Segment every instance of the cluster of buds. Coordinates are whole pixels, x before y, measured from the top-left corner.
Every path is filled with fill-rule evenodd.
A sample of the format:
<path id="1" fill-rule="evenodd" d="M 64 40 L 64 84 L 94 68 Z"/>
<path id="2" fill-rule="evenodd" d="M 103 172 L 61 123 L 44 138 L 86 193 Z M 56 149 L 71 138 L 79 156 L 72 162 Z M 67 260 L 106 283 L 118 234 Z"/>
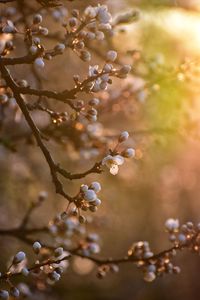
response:
<path id="1" fill-rule="evenodd" d="M 166 229 L 169 234 L 169 241 L 173 243 L 175 247 L 189 247 L 191 251 L 195 252 L 200 253 L 200 239 L 198 235 L 198 234 L 200 230 L 200 224 L 196 224 L 198 225 L 196 227 L 192 222 L 188 222 L 180 226 L 179 220 L 170 218 L 166 221 L 165 226 Z"/>
<path id="2" fill-rule="evenodd" d="M 84 226 L 85 225 L 80 224 L 80 223 L 76 216 L 73 215 L 73 211 L 70 212 L 72 213 L 68 213 L 64 212 L 54 218 L 49 224 L 49 230 L 50 232 L 53 236 L 55 240 L 55 243 L 64 245 L 67 247 L 72 247 L 73 245 L 73 238 L 77 236 L 82 236 L 85 234 L 86 230 Z"/>
<path id="3" fill-rule="evenodd" d="M 168 250 L 164 251 L 159 254 L 154 254 L 151 250 L 148 242 L 138 242 L 134 244 L 128 251 L 128 257 L 131 261 L 135 262 L 138 268 L 142 269 L 144 276 L 144 281 L 151 282 L 157 278 L 165 274 L 179 274 L 181 270 L 179 266 L 175 266 L 172 261 L 173 257 L 176 256 L 178 250 L 186 248 L 195 253 L 200 253 L 200 235 L 199 237 L 200 229 L 200 225 L 195 226 L 192 222 L 188 222 L 180 227 L 179 220 L 170 218 L 166 221 L 165 226 L 166 229 L 169 234 L 169 241 L 173 242 L 174 246 Z"/>
<path id="4" fill-rule="evenodd" d="M 107 275 L 109 274 L 107 273 L 118 273 L 119 271 L 119 266 L 116 264 L 105 264 L 101 265 L 98 269 L 97 276 L 97 278 L 102 279 Z"/>
<path id="5" fill-rule="evenodd" d="M 113 83 L 111 77 L 125 78 L 131 70 L 131 65 L 125 65 L 118 69 L 114 68 L 114 66 L 110 62 L 114 62 L 117 57 L 117 52 L 112 50 L 107 52 L 106 62 L 102 68 L 99 67 L 99 65 L 89 66 L 88 77 L 82 82 L 79 75 L 74 75 L 73 79 L 76 85 L 76 89 L 83 91 L 87 93 L 96 93 L 107 90 L 108 86 Z M 79 121 L 81 115 L 91 122 L 96 122 L 97 118 L 98 112 L 96 108 L 99 105 L 100 101 L 99 99 L 95 97 L 88 101 L 88 109 L 83 100 L 78 100 L 75 105 L 75 109 L 78 113 L 79 117 Z"/>
<path id="6" fill-rule="evenodd" d="M 14 51 L 14 46 L 12 40 L 7 39 L 4 39 L 0 40 L 0 54 L 3 56 L 9 54 L 13 49 Z"/>
<path id="7" fill-rule="evenodd" d="M 122 151 L 119 153 L 117 149 L 120 144 L 128 140 L 129 136 L 128 132 L 126 131 L 125 131 L 121 133 L 118 139 L 118 143 L 114 150 L 115 151 L 110 151 L 110 154 L 105 157 L 104 158 L 102 161 L 102 165 L 104 165 L 109 169 L 111 174 L 115 176 L 118 172 L 120 164 L 121 166 L 124 162 L 124 159 L 127 158 L 131 158 L 135 156 L 135 150 L 132 148 L 127 148 Z"/>
<path id="8" fill-rule="evenodd" d="M 79 215 L 79 220 L 81 223 L 85 223 L 86 219 L 84 216 L 79 214 L 80 209 L 83 211 L 85 211 L 89 210 L 92 212 L 96 212 L 98 208 L 99 205 L 101 205 L 101 201 L 98 197 L 97 195 L 100 191 L 101 190 L 101 186 L 99 182 L 92 182 L 90 186 L 86 185 L 83 184 L 80 188 L 80 191 L 74 202 L 74 203 L 76 206 L 73 213 L 78 216 Z"/>
<path id="9" fill-rule="evenodd" d="M 6 20 L 6 21 L 5 23 L 0 25 L 1 27 L 1 31 L 6 34 L 17 33 L 18 31 L 14 24 L 11 20 Z"/>
<path id="10" fill-rule="evenodd" d="M 100 252 L 99 238 L 99 235 L 95 233 L 88 233 L 84 239 L 80 241 L 79 246 L 79 252 L 84 255 L 84 256 L 89 257 L 90 255 L 97 254 Z"/>
<path id="11" fill-rule="evenodd" d="M 22 251 L 18 252 L 12 259 L 11 263 L 6 273 L 2 275 L 0 273 L 0 280 L 1 277 L 7 281 L 10 287 L 9 290 L 3 289 L 0 290 L 0 299 L 10 299 L 10 297 L 19 298 L 21 294 L 19 286 L 15 287 L 11 281 L 12 276 L 16 274 L 26 277 L 30 275 L 34 280 L 37 286 L 42 283 L 46 285 L 51 284 L 51 285 L 56 282 L 60 279 L 61 275 L 68 266 L 68 262 L 67 258 L 69 257 L 69 253 L 65 251 L 60 247 L 53 249 L 49 249 L 41 245 L 39 241 L 34 242 L 32 247 L 34 252 L 37 256 L 35 263 L 30 269 L 27 266 L 26 254 Z M 21 283 L 20 285 L 26 285 Z"/>
<path id="12" fill-rule="evenodd" d="M 112 30 L 111 22 L 112 20 L 111 14 L 108 11 L 108 7 L 103 5 L 99 5 L 94 7 L 88 6 L 85 10 L 81 16 L 79 10 L 75 9 L 72 12 L 72 17 L 68 19 L 67 23 L 62 25 L 66 27 L 66 45 L 74 50 L 79 56 L 83 61 L 91 61 L 91 53 L 85 49 L 89 41 L 95 40 L 99 41 L 103 40 L 106 34 L 111 34 Z"/>
<path id="13" fill-rule="evenodd" d="M 148 242 L 146 241 L 139 241 L 141 242 L 134 243 L 132 247 L 128 250 L 128 255 L 130 260 L 135 261 L 138 268 L 142 269 L 143 273 L 143 277 L 145 281 L 150 282 L 154 281 L 157 277 L 161 276 L 165 273 L 173 274 L 177 274 L 180 272 L 180 268 L 176 266 L 174 266 L 171 260 L 176 253 L 176 251 L 167 252 L 160 256 L 156 256 L 151 250 Z"/>
<path id="14" fill-rule="evenodd" d="M 43 246 L 37 241 L 33 244 L 33 250 L 35 254 L 36 254 L 38 258 L 35 263 L 36 268 L 34 270 L 32 275 L 34 276 L 35 281 L 39 282 L 43 282 L 46 284 L 51 284 L 51 285 L 56 282 L 60 279 L 61 275 L 68 266 L 68 262 L 67 259 L 62 260 L 63 258 L 67 258 L 70 254 L 68 252 L 64 251 L 62 247 L 60 247 L 53 249 L 49 249 L 45 247 L 41 247 Z M 38 269 L 37 267 L 38 264 Z"/>
<path id="15" fill-rule="evenodd" d="M 97 107 L 98 106 L 100 102 L 98 98 L 94 98 L 92 99 L 91 99 L 88 103 L 90 107 L 87 111 L 87 113 L 86 118 L 90 121 L 96 122 L 97 121 L 97 117 L 98 113 L 95 107 Z"/>
<path id="16" fill-rule="evenodd" d="M 98 113 L 96 107 L 99 105 L 100 101 L 98 98 L 92 98 L 92 99 L 88 101 L 88 105 L 83 102 L 85 101 L 79 100 L 78 100 L 74 106 L 75 106 L 75 110 L 78 112 L 77 116 L 79 116 L 78 120 L 81 121 L 80 115 L 81 116 L 82 116 L 87 119 L 87 120 L 91 122 L 95 122 L 97 121 L 97 117 Z M 79 84 L 79 82 L 77 76 L 74 76 L 74 78 L 75 82 Z"/>
<path id="17" fill-rule="evenodd" d="M 71 237 L 75 233 L 85 234 L 85 228 L 80 225 L 85 223 L 87 219 L 80 212 L 81 210 L 85 212 L 89 210 L 92 212 L 96 212 L 101 202 L 97 195 L 101 191 L 101 186 L 99 182 L 93 182 L 89 185 L 81 185 L 78 195 L 74 197 L 73 202 L 70 202 L 66 210 L 59 215 L 52 221 L 50 222 L 49 227 L 50 232 L 55 235 L 59 234 L 66 237 Z M 69 210 L 70 205 L 74 207 Z"/>
<path id="18" fill-rule="evenodd" d="M 107 52 L 106 58 L 106 62 L 102 68 L 99 67 L 99 65 L 89 66 L 88 77 L 88 82 L 84 88 L 86 88 L 86 92 L 88 89 L 88 91 L 96 93 L 100 91 L 103 91 L 107 89 L 109 84 L 112 84 L 112 80 L 111 77 L 126 78 L 128 74 L 129 74 L 131 70 L 131 66 L 129 65 L 123 65 L 121 68 L 117 69 L 113 66 L 112 62 L 116 61 L 117 56 L 117 52 L 113 50 L 111 50 Z M 81 84 L 78 81 L 77 84 Z"/>
<path id="19" fill-rule="evenodd" d="M 11 263 L 8 268 L 6 274 L 7 278 L 11 277 L 9 276 L 15 273 L 23 272 L 24 267 L 26 263 L 26 254 L 22 251 L 20 251 L 13 257 Z M 10 280 L 8 282 L 10 286 L 9 290 L 3 289 L 0 290 L 0 299 L 10 299 L 10 297 L 17 298 L 19 298 L 20 294 L 20 292 L 18 288 L 12 284 Z M 0 275 L 0 280 L 1 278 L 1 273 Z"/>

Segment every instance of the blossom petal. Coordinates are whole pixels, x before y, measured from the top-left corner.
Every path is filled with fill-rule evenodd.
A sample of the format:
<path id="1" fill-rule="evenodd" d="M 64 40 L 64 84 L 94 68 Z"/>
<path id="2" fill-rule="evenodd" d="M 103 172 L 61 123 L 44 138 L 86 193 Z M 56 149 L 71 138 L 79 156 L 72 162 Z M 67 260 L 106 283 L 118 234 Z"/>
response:
<path id="1" fill-rule="evenodd" d="M 110 173 L 113 175 L 116 175 L 117 174 L 119 169 L 117 164 L 113 164 L 110 169 Z"/>
<path id="2" fill-rule="evenodd" d="M 114 164 L 115 163 L 118 165 L 122 165 L 124 163 L 124 159 L 121 155 L 117 155 L 113 157 Z"/>
<path id="3" fill-rule="evenodd" d="M 107 155 L 107 156 L 103 158 L 102 163 L 102 165 L 108 165 L 106 164 L 110 162 L 113 161 L 113 157 L 111 155 Z"/>

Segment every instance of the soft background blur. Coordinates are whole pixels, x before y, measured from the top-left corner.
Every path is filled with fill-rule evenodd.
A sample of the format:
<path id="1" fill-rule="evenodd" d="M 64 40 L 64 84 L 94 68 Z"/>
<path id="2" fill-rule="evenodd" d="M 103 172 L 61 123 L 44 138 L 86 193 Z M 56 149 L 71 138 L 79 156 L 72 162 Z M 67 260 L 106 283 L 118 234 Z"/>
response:
<path id="1" fill-rule="evenodd" d="M 91 175 L 82 181 L 66 182 L 66 189 L 73 194 L 82 183 L 88 183 L 95 179 L 100 181 L 103 187 L 101 197 L 103 204 L 96 215 L 97 221 L 94 229 L 100 233 L 102 242 L 102 256 L 123 256 L 134 241 L 148 240 L 152 246 L 153 251 L 157 252 L 168 247 L 167 235 L 164 231 L 164 222 L 168 217 L 179 218 L 182 222 L 190 220 L 196 222 L 200 220 L 200 201 L 199 197 L 200 183 L 200 113 L 199 94 L 200 72 L 200 0 L 182 0 L 173 1 L 149 0 L 121 0 L 115 1 L 99 1 L 107 4 L 114 15 L 137 8 L 140 12 L 138 21 L 128 25 L 121 25 L 116 34 L 110 41 L 110 47 L 117 49 L 122 62 L 133 63 L 133 78 L 129 79 L 131 85 L 142 86 L 133 94 L 124 94 L 125 99 L 120 103 L 112 103 L 112 115 L 103 113 L 100 119 L 110 135 L 127 129 L 131 134 L 131 143 L 137 150 L 137 159 L 126 163 L 121 167 L 118 176 L 114 177 L 106 171 L 103 176 Z M 199 275 L 200 265 L 200 258 L 187 252 L 177 255 L 176 262 L 181 266 L 182 272 L 177 276 L 167 275 L 150 284 L 143 282 L 141 273 L 134 266 L 127 264 L 121 266 L 119 274 L 111 275 L 102 280 L 98 280 L 95 275 L 95 270 L 80 276 L 74 262 L 61 281 L 55 285 L 55 292 L 47 299 L 90 300 L 150 300 L 199 299 L 200 295 Z M 17 147 L 18 153 L 12 153 L 0 146 L 0 196 L 0 224 L 2 228 L 17 225 L 30 202 L 36 198 L 39 191 L 46 189 L 49 194 L 49 198 L 42 208 L 33 215 L 32 224 L 46 224 L 54 215 L 65 207 L 65 201 L 56 196 L 50 181 L 49 171 L 40 152 L 37 147 L 28 146 L 23 143 Z M 88 65 L 81 62 L 70 50 L 65 56 L 49 62 L 48 70 L 55 89 L 60 90 L 70 85 L 69 63 L 71 73 L 84 72 Z M 50 146 L 54 157 L 70 170 L 85 170 L 92 160 L 79 159 L 78 153 L 72 146 L 64 147 L 51 142 Z M 1 258 L 1 270 L 8 256 L 18 249 L 26 249 L 25 245 L 19 244 L 15 239 L 3 238 L 0 244 Z M 75 1 L 73 6 L 78 8 L 97 1 Z M 45 86 L 52 88 L 50 81 L 46 81 L 44 72 Z M 101 60 L 94 53 L 93 58 L 95 63 Z M 46 122 L 43 115 L 40 121 Z M 21 68 L 16 67 L 16 73 Z M 23 79 L 23 70 L 20 74 Z M 12 126 L 10 132 L 14 131 Z"/>

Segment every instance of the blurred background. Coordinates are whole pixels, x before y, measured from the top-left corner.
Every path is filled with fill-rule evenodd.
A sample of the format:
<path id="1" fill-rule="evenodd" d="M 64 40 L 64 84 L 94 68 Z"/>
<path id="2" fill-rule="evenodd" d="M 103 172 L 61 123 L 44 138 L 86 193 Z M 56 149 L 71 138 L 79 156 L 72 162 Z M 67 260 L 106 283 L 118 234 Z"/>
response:
<path id="1" fill-rule="evenodd" d="M 127 144 L 136 148 L 136 158 L 120 167 L 120 173 L 115 177 L 105 171 L 102 176 L 91 175 L 81 181 L 65 182 L 65 189 L 73 195 L 80 184 L 98 180 L 102 185 L 101 199 L 102 205 L 96 214 L 93 229 L 101 235 L 102 257 L 117 257 L 125 255 L 132 243 L 141 240 L 148 240 L 154 252 L 158 252 L 170 246 L 164 228 L 165 220 L 170 217 L 177 218 L 182 222 L 189 221 L 198 222 L 200 209 L 199 193 L 200 189 L 200 105 L 199 101 L 200 79 L 200 0 L 178 0 L 174 1 L 160 0 L 120 0 L 116 1 L 108 0 L 98 2 L 107 4 L 114 16 L 134 10 L 138 11 L 138 16 L 134 22 L 121 24 L 116 27 L 114 36 L 109 38 L 107 44 L 95 45 L 92 54 L 92 64 L 102 63 L 102 56 L 108 48 L 117 50 L 119 61 L 123 63 L 129 63 L 134 67 L 131 76 L 124 81 L 114 80 L 111 90 L 101 93 L 101 111 L 98 125 L 87 127 L 87 139 L 76 124 L 71 130 L 48 127 L 49 120 L 44 113 L 37 113 L 34 118 L 47 135 L 53 130 L 58 133 L 58 143 L 55 139 L 48 144 L 56 160 L 69 170 L 76 171 L 85 170 L 102 155 L 98 147 L 106 142 L 110 145 L 115 142 L 115 135 L 124 130 L 129 130 L 131 138 Z M 200 295 L 199 275 L 200 263 L 199 257 L 183 250 L 175 259 L 182 271 L 179 275 L 167 275 L 150 284 L 143 281 L 141 272 L 133 265 L 129 264 L 122 265 L 118 274 L 109 275 L 102 280 L 96 278 L 95 267 L 84 261 L 75 259 L 60 282 L 56 285 L 46 299 L 91 300 L 151 300 L 199 299 Z M 5 228 L 17 226 L 29 205 L 42 189 L 48 191 L 48 200 L 32 215 L 31 225 L 46 225 L 56 214 L 65 208 L 66 202 L 54 193 L 48 169 L 38 148 L 34 146 L 28 129 L 19 112 L 14 110 L 15 118 L 8 117 L 6 123 L 1 129 L 1 133 L 15 144 L 17 151 L 12 153 L 5 145 L 0 145 L 0 227 Z M 59 90 L 73 86 L 72 74 L 80 73 L 84 77 L 89 65 L 80 61 L 70 49 L 66 54 L 49 62 L 41 75 L 44 87 Z M 1 269 L 4 269 L 5 260 L 18 249 L 29 249 L 12 237 L 3 237 L 0 242 L 1 260 Z M 97 1 L 76 1 L 72 3 L 64 2 L 67 8 L 82 8 L 89 4 L 96 4 Z M 21 78 L 27 77 L 31 82 L 32 78 L 24 67 L 16 66 L 11 69 Z M 48 28 L 55 28 L 55 23 L 49 17 Z M 64 141 L 60 142 L 59 132 L 65 132 Z M 88 150 L 92 140 L 93 153 Z M 48 47 L 53 41 L 46 40 Z M 23 50 L 19 47 L 17 55 Z M 20 47 L 21 41 L 16 41 Z M 20 138 L 26 134 L 26 139 Z M 62 105 L 56 109 L 63 109 Z"/>

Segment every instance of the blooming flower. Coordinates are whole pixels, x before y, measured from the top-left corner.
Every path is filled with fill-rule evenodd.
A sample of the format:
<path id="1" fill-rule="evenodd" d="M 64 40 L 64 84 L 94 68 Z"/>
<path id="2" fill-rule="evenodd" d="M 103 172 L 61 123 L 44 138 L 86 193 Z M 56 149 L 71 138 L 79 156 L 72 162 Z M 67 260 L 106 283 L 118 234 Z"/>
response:
<path id="1" fill-rule="evenodd" d="M 116 175 L 117 174 L 119 169 L 118 166 L 123 164 L 124 162 L 124 158 L 120 155 L 119 155 L 111 156 L 113 155 L 109 155 L 105 157 L 102 162 L 102 165 L 106 165 L 110 170 L 110 172 L 112 175 Z"/>

